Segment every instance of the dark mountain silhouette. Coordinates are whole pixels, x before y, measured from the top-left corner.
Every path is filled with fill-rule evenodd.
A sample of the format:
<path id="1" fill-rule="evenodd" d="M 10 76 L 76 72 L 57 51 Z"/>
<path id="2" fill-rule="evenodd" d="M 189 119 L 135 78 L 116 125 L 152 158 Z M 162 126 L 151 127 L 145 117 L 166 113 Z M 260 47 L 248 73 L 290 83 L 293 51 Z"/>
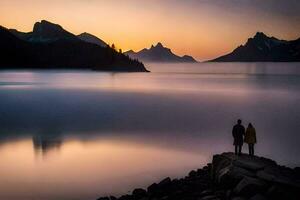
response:
<path id="1" fill-rule="evenodd" d="M 74 41 L 78 40 L 77 36 L 63 29 L 60 25 L 56 24 L 43 20 L 40 22 L 35 23 L 34 27 L 32 32 L 26 33 L 20 32 L 14 29 L 9 30 L 14 34 L 14 35 L 21 39 L 31 42 L 52 42 L 56 41 L 60 39 L 74 40 Z"/>
<path id="2" fill-rule="evenodd" d="M 147 71 L 142 63 L 136 60 L 131 59 L 125 55 L 117 52 L 108 46 L 104 48 L 94 44 L 83 41 L 76 36 L 59 26 L 46 21 L 44 21 L 35 24 L 32 32 L 28 33 L 24 33 L 13 30 L 9 30 L 3 27 L 0 27 L 0 52 L 1 56 L 0 63 L 0 69 L 15 68 L 30 68 L 49 69 L 53 68 L 72 69 L 76 68 L 81 69 L 89 69 L 111 71 L 142 72 Z"/>
<path id="3" fill-rule="evenodd" d="M 9 29 L 10 32 L 15 36 L 20 39 L 27 41 L 29 41 L 29 39 L 32 35 L 32 32 L 27 32 L 29 33 L 23 32 L 21 32 L 15 29 Z"/>
<path id="4" fill-rule="evenodd" d="M 93 43 L 91 44 L 96 44 L 102 47 L 106 47 L 107 45 L 104 41 L 97 37 L 89 33 L 85 33 L 87 32 L 83 33 L 77 36 L 80 39 L 86 42 Z"/>
<path id="5" fill-rule="evenodd" d="M 215 59 L 210 61 L 215 62 L 296 62 L 300 61 L 300 38 L 296 40 L 290 41 L 280 40 L 274 37 L 267 37 L 263 32 L 258 32 L 253 38 L 249 38 L 246 44 L 238 47 L 233 52 Z"/>
<path id="6" fill-rule="evenodd" d="M 140 60 L 144 62 L 197 62 L 193 57 L 185 55 L 186 56 L 181 57 L 174 54 L 170 49 L 165 47 L 160 43 L 159 43 L 155 46 L 152 45 L 150 49 L 146 49 L 146 48 L 138 52 L 135 52 L 131 50 L 126 52 L 125 53 L 125 54 L 134 59 L 136 59 Z"/>

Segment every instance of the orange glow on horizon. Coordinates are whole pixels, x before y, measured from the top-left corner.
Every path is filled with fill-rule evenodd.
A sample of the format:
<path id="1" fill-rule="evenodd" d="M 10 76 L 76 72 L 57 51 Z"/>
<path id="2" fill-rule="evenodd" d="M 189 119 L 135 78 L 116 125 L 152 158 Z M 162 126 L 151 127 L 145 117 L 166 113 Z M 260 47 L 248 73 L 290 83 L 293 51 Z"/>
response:
<path id="1" fill-rule="evenodd" d="M 230 52 L 237 46 L 246 42 L 247 38 L 251 37 L 258 31 L 262 31 L 269 35 L 284 39 L 296 39 L 300 36 L 298 30 L 300 30 L 299 16 L 293 16 L 289 18 L 283 16 L 265 12 L 250 7 L 241 13 L 235 12 L 234 8 L 230 9 L 225 9 L 216 4 L 203 1 L 187 1 L 187 3 L 169 0 L 163 1 L 154 0 L 145 2 L 136 0 L 120 1 L 116 0 L 112 1 L 98 1 L 92 0 L 88 1 L 80 0 L 73 1 L 69 0 L 62 1 L 56 0 L 49 1 L 25 0 L 2 0 L 0 3 L 0 24 L 8 28 L 15 28 L 21 31 L 27 32 L 31 31 L 34 23 L 43 19 L 62 25 L 67 30 L 76 34 L 84 32 L 88 32 L 95 35 L 110 44 L 114 43 L 124 51 L 131 49 L 137 51 L 150 46 L 159 42 L 172 49 L 174 53 L 181 55 L 191 55 L 200 60 L 211 59 Z"/>

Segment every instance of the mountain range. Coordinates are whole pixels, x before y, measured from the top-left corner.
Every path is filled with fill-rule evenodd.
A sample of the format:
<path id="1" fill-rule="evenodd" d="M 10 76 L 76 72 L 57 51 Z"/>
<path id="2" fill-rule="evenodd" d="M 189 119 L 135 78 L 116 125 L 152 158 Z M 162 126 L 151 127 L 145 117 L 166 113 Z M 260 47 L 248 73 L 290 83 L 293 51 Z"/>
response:
<path id="1" fill-rule="evenodd" d="M 253 38 L 249 38 L 245 45 L 242 45 L 238 47 L 232 52 L 226 55 L 217 58 L 210 61 L 211 62 L 300 62 L 300 38 L 296 40 L 288 41 L 284 40 L 280 40 L 274 37 L 269 37 L 261 32 L 257 32 Z"/>
<path id="2" fill-rule="evenodd" d="M 0 69 L 15 68 L 38 68 L 42 69 L 57 68 L 68 68 L 72 69 L 77 68 L 111 71 L 142 72 L 146 72 L 147 70 L 141 62 L 134 60 L 123 54 L 118 52 L 107 45 L 104 46 L 105 42 L 96 44 L 97 39 L 91 35 L 86 33 L 77 36 L 65 30 L 62 26 L 44 20 L 35 24 L 32 32 L 26 33 L 20 32 L 14 29 L 10 29 L 10 30 L 0 26 L 0 53 L 1 57 L 0 62 Z"/>
<path id="3" fill-rule="evenodd" d="M 162 43 L 158 43 L 156 46 L 152 45 L 149 49 L 146 49 L 146 48 L 138 52 L 135 52 L 131 50 L 124 53 L 127 55 L 131 58 L 141 60 L 139 61 L 148 62 L 188 62 L 193 63 L 197 62 L 193 57 L 186 55 L 181 57 L 174 54 L 170 49 L 163 46 Z"/>
<path id="4" fill-rule="evenodd" d="M 174 62 L 172 63 L 188 62 L 192 63 L 197 62 L 192 56 L 179 56 L 174 54 L 169 48 L 165 47 L 160 43 L 153 45 L 148 49 L 144 49 L 138 52 L 129 51 L 122 54 L 113 49 L 102 40 L 91 34 L 86 32 L 76 35 L 66 30 L 61 26 L 44 20 L 40 22 L 35 23 L 32 31 L 27 33 L 19 31 L 15 29 L 8 29 L 0 26 L 0 69 L 15 68 L 40 68 L 44 69 L 53 68 L 75 68 L 114 71 L 144 72 L 147 71 L 143 64 L 139 60 L 145 62 Z M 274 37 L 270 37 L 259 31 L 243 45 L 241 45 L 228 54 L 209 61 L 210 62 L 300 62 L 300 39 L 289 41 L 278 39 Z"/>

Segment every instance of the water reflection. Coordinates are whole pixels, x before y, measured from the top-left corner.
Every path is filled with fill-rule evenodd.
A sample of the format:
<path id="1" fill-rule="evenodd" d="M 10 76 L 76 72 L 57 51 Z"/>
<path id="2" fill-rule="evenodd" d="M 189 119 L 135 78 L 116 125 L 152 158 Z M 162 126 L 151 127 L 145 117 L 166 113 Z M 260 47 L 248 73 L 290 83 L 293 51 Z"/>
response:
<path id="1" fill-rule="evenodd" d="M 36 153 L 37 154 L 42 154 L 43 156 L 47 154 L 49 151 L 58 150 L 61 146 L 63 142 L 61 138 L 58 136 L 44 137 L 46 136 L 40 135 L 38 136 L 34 136 L 32 140 L 33 142 L 33 146 Z"/>
<path id="2" fill-rule="evenodd" d="M 57 154 L 49 154 L 45 160 L 35 159 L 35 154 L 32 150 L 32 145 L 30 140 L 24 140 L 11 142 L 6 144 L 0 148 L 1 163 L 0 168 L 0 199 L 43 199 L 96 199 L 101 195 L 110 194 L 119 195 L 127 192 L 131 190 L 135 187 L 144 187 L 152 182 L 157 181 L 166 176 L 176 177 L 177 176 L 184 176 L 189 170 L 206 162 L 205 156 L 188 152 L 180 151 L 173 149 L 154 147 L 150 145 L 143 144 L 128 140 L 108 139 L 101 138 L 90 141 L 66 140 Z"/>
<path id="3" fill-rule="evenodd" d="M 95 199 L 106 194 L 116 194 L 125 193 L 135 187 L 142 187 L 165 176 L 181 176 L 191 169 L 199 167 L 211 159 L 211 154 L 232 150 L 231 128 L 238 118 L 242 118 L 245 123 L 252 121 L 257 129 L 258 142 L 256 151 L 261 155 L 272 158 L 283 164 L 291 166 L 300 165 L 299 155 L 300 149 L 298 143 L 300 136 L 295 130 L 299 130 L 300 109 L 299 105 L 300 95 L 300 64 L 226 64 L 220 65 L 205 64 L 195 65 L 163 65 L 151 64 L 149 68 L 154 73 L 142 74 L 94 73 L 81 71 L 61 72 L 54 71 L 0 72 L 0 199 L 12 200 L 19 199 Z M 41 156 L 46 159 L 36 159 Z"/>

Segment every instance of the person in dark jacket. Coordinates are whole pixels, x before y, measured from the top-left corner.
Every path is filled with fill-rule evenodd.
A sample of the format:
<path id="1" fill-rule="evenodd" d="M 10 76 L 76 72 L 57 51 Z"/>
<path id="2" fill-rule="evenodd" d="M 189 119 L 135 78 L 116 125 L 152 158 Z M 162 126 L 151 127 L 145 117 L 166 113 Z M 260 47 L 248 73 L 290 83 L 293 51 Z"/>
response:
<path id="1" fill-rule="evenodd" d="M 234 139 L 234 143 L 233 144 L 235 147 L 235 154 L 237 155 L 241 155 L 242 149 L 244 138 L 243 138 L 245 134 L 245 129 L 243 125 L 242 124 L 242 120 L 239 119 L 237 122 L 237 124 L 233 127 L 232 134 Z"/>

